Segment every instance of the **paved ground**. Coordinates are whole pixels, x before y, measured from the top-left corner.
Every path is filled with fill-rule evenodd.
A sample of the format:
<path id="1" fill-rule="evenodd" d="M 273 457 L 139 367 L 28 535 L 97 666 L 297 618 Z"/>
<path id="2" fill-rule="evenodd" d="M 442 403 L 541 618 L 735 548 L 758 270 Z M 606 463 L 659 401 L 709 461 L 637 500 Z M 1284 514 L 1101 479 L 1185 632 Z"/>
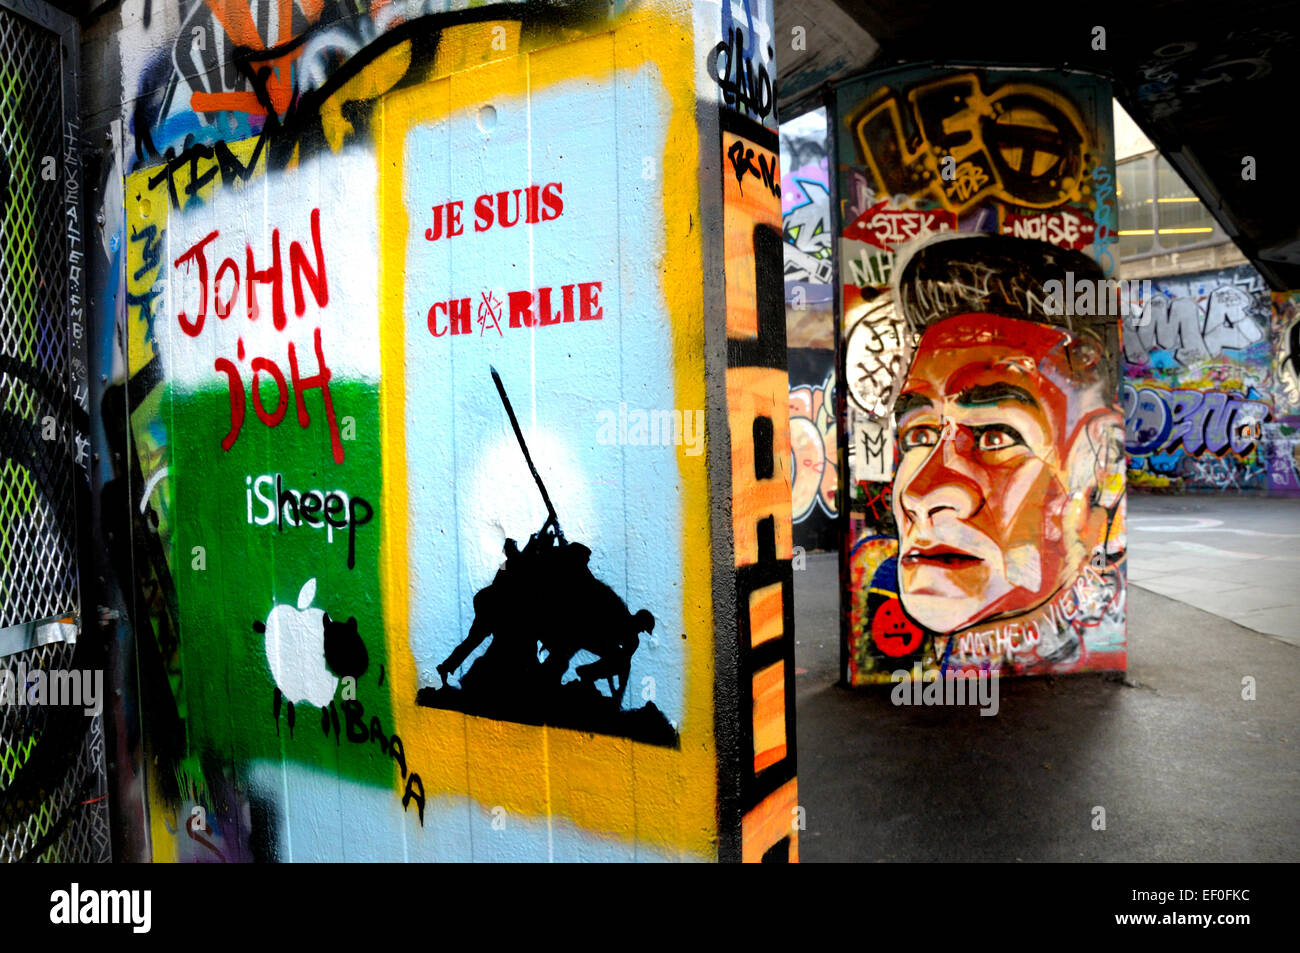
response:
<path id="1" fill-rule="evenodd" d="M 1285 534 L 1295 533 L 1300 505 L 1287 501 L 1188 498 L 1137 498 L 1131 506 L 1130 552 L 1137 578 L 1129 590 L 1130 662 L 1127 680 L 1096 676 L 1002 681 L 998 717 L 980 717 L 975 708 L 894 707 L 884 691 L 840 688 L 835 556 L 811 555 L 806 570 L 795 574 L 799 786 L 808 826 L 799 843 L 802 861 L 893 860 L 1048 861 L 1300 861 L 1300 656 L 1292 612 L 1300 615 L 1300 567 L 1291 559 Z M 1180 587 L 1177 599 L 1155 592 L 1194 574 L 1200 584 Z M 1231 621 L 1229 613 L 1280 633 L 1275 638 Z M 1242 700 L 1243 677 L 1255 678 L 1256 701 Z M 1093 830 L 1096 806 L 1106 810 L 1106 830 Z M 1221 527 L 1245 529 L 1268 536 L 1207 532 Z M 1237 599 L 1213 599 L 1228 586 L 1236 587 Z M 1189 519 L 1221 521 L 1221 525 L 1170 522 Z M 1030 891 L 1051 903 L 1047 886 Z"/>
<path id="2" fill-rule="evenodd" d="M 1134 495 L 1129 499 L 1129 582 L 1300 647 L 1300 501 L 1211 495 L 1175 497 Z"/>

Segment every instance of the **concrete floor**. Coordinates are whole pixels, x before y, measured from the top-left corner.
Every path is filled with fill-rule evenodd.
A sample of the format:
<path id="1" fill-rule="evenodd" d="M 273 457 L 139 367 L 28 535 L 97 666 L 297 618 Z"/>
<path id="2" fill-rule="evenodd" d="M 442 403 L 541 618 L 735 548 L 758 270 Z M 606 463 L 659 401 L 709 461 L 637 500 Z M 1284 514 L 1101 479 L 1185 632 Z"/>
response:
<path id="1" fill-rule="evenodd" d="M 893 706 L 884 690 L 850 690 L 837 686 L 839 660 L 835 555 L 809 555 L 806 569 L 795 574 L 799 789 L 808 824 L 800 839 L 801 861 L 1298 861 L 1300 855 L 1300 638 L 1300 568 L 1292 549 L 1300 555 L 1300 501 L 1207 497 L 1134 497 L 1130 503 L 1129 674 L 1125 680 L 1095 676 L 1001 681 L 999 715 L 981 718 L 975 708 Z M 1242 700 L 1243 677 L 1255 678 L 1256 701 Z M 1105 807 L 1106 830 L 1093 830 L 1095 807 Z"/>
<path id="2" fill-rule="evenodd" d="M 1132 584 L 1204 610 L 1258 632 L 1273 635 L 1300 648 L 1300 500 L 1206 495 L 1180 497 L 1132 496 L 1129 503 L 1129 579 Z"/>

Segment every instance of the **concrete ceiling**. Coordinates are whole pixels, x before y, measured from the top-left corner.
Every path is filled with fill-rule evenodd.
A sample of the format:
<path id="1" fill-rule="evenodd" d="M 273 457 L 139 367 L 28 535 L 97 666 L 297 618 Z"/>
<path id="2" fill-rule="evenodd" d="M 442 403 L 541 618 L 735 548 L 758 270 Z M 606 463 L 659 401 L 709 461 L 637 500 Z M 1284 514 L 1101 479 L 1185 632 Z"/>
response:
<path id="1" fill-rule="evenodd" d="M 1293 0 L 1237 0 L 1213 5 L 1185 0 L 1127 0 L 1088 11 L 1035 0 L 972 3 L 947 0 L 776 0 L 777 36 L 786 40 L 778 51 L 778 105 L 783 114 L 803 108 L 818 89 L 861 71 L 908 61 L 1067 67 L 1097 71 L 1113 78 L 1116 96 L 1145 133 L 1166 156 L 1273 287 L 1280 290 L 1300 289 L 1300 205 L 1292 192 L 1292 107 L 1300 88 L 1300 5 Z M 806 26 L 806 50 L 792 41 L 794 26 Z M 1094 27 L 1105 29 L 1105 50 L 1094 49 Z M 1242 177 L 1248 171 L 1253 158 L 1254 179 Z"/>
<path id="2" fill-rule="evenodd" d="M 1116 97 L 1151 140 L 1166 155 L 1244 253 L 1277 290 L 1300 289 L 1300 206 L 1292 190 L 1295 156 L 1289 149 L 1300 82 L 1300 4 L 1293 0 L 1239 0 L 1211 4 L 1189 0 L 1131 0 L 1100 5 L 1090 11 L 1037 0 L 775 0 L 779 109 L 787 112 L 802 105 L 821 88 L 866 69 L 913 61 L 1068 67 L 1098 71 L 1113 77 Z M 111 7 L 117 0 L 56 0 L 55 5 L 84 19 Z M 1105 50 L 1093 49 L 1096 26 L 1105 27 Z M 1243 178 L 1247 158 L 1254 159 L 1254 179 Z"/>

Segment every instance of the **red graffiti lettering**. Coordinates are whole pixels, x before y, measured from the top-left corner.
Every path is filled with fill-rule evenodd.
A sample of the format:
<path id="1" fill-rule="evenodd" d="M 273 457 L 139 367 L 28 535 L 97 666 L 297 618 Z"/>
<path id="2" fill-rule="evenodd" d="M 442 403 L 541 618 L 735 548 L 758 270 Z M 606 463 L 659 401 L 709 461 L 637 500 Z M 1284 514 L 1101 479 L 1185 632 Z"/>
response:
<path id="1" fill-rule="evenodd" d="M 343 463 L 344 453 L 328 383 L 331 378 L 331 372 L 327 366 L 322 351 L 320 329 L 316 328 L 314 334 L 314 344 L 318 367 L 318 373 L 308 378 L 301 378 L 294 344 L 290 342 L 288 349 L 289 361 L 298 416 L 300 426 L 305 429 L 309 426 L 310 420 L 303 397 L 304 391 L 316 388 L 321 390 L 328 424 L 330 432 L 333 457 L 336 463 Z"/>
<path id="2" fill-rule="evenodd" d="M 511 228 L 522 222 L 531 225 L 555 219 L 563 212 L 562 183 L 552 182 L 542 186 L 536 185 L 481 194 L 473 202 L 475 216 L 474 231 L 479 234 L 494 227 Z M 431 242 L 464 234 L 460 216 L 464 206 L 464 200 L 452 200 L 432 207 L 432 224 L 424 230 L 425 239 Z"/>
<path id="3" fill-rule="evenodd" d="M 602 282 L 595 281 L 563 285 L 558 290 L 552 287 L 507 292 L 505 302 L 501 301 L 493 291 L 480 292 L 477 316 L 481 336 L 492 329 L 503 337 L 502 318 L 506 318 L 505 325 L 513 329 L 549 326 L 578 321 L 602 320 L 604 312 L 600 299 Z M 438 338 L 450 335 L 470 334 L 471 328 L 471 299 L 467 297 L 436 302 L 428 308 L 426 321 L 429 333 Z"/>
<path id="4" fill-rule="evenodd" d="M 175 260 L 174 267 L 188 266 L 192 262 L 198 266 L 199 307 L 192 319 L 184 310 L 178 313 L 179 326 L 190 337 L 199 337 L 206 321 L 208 304 L 211 297 L 218 318 L 225 319 L 233 314 L 241 288 L 240 266 L 235 259 L 227 257 L 222 260 L 211 281 L 209 263 L 204 249 L 219 237 L 221 231 L 214 229 Z M 288 255 L 295 315 L 302 318 L 307 306 L 306 286 L 320 309 L 329 303 L 328 280 L 321 238 L 320 211 L 317 207 L 310 215 L 311 254 L 296 240 L 289 244 Z M 260 269 L 255 266 L 255 255 L 251 244 L 245 244 L 243 281 L 246 315 L 250 321 L 257 319 L 261 311 L 256 291 L 256 284 L 270 285 L 272 317 L 276 330 L 284 330 L 287 322 L 284 298 L 284 279 L 279 229 L 273 229 L 271 238 L 270 265 Z M 221 287 L 229 272 L 229 297 L 222 301 Z"/>
<path id="5" fill-rule="evenodd" d="M 198 314 L 193 322 L 189 321 L 184 311 L 178 312 L 178 321 L 183 331 L 189 336 L 196 337 L 201 333 L 205 321 L 208 296 L 208 270 L 207 261 L 203 249 L 218 237 L 218 230 L 214 230 L 192 246 L 174 261 L 174 267 L 178 268 L 184 263 L 195 260 L 198 266 L 200 290 L 200 302 Z"/>
<path id="6" fill-rule="evenodd" d="M 320 329 L 316 328 L 313 335 L 318 371 L 310 376 L 303 376 L 299 367 L 297 351 L 293 342 L 288 343 L 288 359 L 298 421 L 303 429 L 309 428 L 310 420 L 304 398 L 307 390 L 320 389 L 331 440 L 333 458 L 336 463 L 344 462 L 344 452 L 329 385 L 332 375 L 323 355 Z M 251 386 L 253 407 L 258 418 L 268 427 L 274 428 L 281 423 L 287 411 L 289 386 L 279 366 L 268 358 L 257 356 L 250 361 L 252 371 Z M 231 418 L 230 430 L 220 443 L 224 451 L 229 451 L 238 439 L 245 416 L 245 397 L 243 379 L 235 363 L 224 357 L 215 359 L 214 368 L 227 375 Z M 274 381 L 277 389 L 277 400 L 274 411 L 267 411 L 262 399 L 260 376 L 263 372 Z M 244 354 L 241 338 L 238 357 L 242 362 Z"/>

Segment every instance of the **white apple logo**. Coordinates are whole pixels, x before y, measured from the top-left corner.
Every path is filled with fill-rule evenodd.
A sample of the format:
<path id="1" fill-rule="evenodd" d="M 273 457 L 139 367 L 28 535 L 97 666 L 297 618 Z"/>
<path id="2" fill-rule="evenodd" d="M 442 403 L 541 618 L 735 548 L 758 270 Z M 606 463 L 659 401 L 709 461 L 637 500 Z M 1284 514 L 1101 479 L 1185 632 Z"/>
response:
<path id="1" fill-rule="evenodd" d="M 333 700 L 339 680 L 326 667 L 324 645 L 324 610 L 310 607 L 316 593 L 316 581 L 314 577 L 305 583 L 298 596 L 296 608 L 282 604 L 273 605 L 265 624 L 265 652 L 274 680 L 286 700 L 296 704 L 305 701 L 317 707 L 325 707 Z"/>

